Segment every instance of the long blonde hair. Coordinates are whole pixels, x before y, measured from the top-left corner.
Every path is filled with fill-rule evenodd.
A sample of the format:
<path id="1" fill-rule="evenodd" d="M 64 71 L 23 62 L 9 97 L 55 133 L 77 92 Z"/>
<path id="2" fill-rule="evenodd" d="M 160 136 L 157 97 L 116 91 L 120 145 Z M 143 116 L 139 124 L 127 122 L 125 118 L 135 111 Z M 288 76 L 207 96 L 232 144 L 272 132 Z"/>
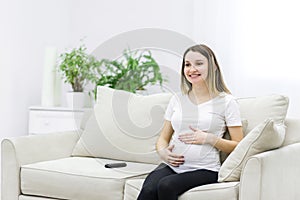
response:
<path id="1" fill-rule="evenodd" d="M 230 92 L 225 83 L 222 76 L 216 57 L 212 50 L 208 47 L 206 45 L 200 44 L 201 45 L 196 45 L 191 47 L 187 49 L 183 55 L 183 59 L 181 71 L 181 89 L 183 94 L 188 94 L 192 89 L 192 85 L 186 78 L 184 74 L 185 61 L 185 57 L 188 52 L 190 51 L 194 52 L 198 52 L 207 58 L 208 62 L 208 75 L 206 79 L 206 83 L 210 94 L 218 94 L 222 92 L 226 92 L 226 93 L 230 94 Z"/>

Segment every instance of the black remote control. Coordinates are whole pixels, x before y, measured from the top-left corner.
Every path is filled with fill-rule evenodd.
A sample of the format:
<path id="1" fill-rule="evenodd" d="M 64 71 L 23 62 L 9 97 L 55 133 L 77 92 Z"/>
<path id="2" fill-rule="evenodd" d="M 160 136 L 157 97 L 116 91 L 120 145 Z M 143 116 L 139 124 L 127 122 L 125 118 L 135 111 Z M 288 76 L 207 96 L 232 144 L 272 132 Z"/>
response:
<path id="1" fill-rule="evenodd" d="M 121 163 L 113 163 L 105 164 L 105 168 L 116 168 L 125 167 L 128 165 L 124 162 L 119 162 Z"/>

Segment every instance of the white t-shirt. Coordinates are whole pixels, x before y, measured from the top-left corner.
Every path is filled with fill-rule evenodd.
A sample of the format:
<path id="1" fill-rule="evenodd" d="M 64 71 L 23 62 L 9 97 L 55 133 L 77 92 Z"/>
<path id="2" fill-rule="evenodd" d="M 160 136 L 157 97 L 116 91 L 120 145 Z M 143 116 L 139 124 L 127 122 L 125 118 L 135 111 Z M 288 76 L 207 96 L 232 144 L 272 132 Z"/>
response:
<path id="1" fill-rule="evenodd" d="M 165 119 L 171 122 L 174 132 L 170 143 L 175 145 L 173 152 L 184 156 L 185 162 L 178 167 L 169 166 L 178 173 L 196 170 L 197 169 L 206 169 L 214 171 L 219 171 L 220 167 L 219 151 L 214 147 L 208 144 L 201 145 L 197 144 L 185 144 L 178 139 L 178 136 L 183 133 L 192 132 L 189 127 L 190 126 L 206 132 L 212 133 L 219 137 L 223 137 L 227 127 L 234 126 L 242 126 L 238 104 L 233 96 L 222 92 L 220 95 L 206 102 L 197 105 L 191 102 L 188 95 L 177 94 L 171 98 L 165 113 Z"/>

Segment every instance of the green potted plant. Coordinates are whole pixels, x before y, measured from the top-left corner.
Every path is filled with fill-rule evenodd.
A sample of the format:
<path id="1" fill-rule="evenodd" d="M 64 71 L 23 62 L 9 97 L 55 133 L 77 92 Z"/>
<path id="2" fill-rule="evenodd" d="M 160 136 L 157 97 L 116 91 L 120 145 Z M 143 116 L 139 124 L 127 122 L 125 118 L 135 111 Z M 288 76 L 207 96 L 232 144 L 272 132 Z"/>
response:
<path id="1" fill-rule="evenodd" d="M 163 81 L 167 81 L 163 77 L 160 71 L 160 67 L 153 57 L 149 50 L 138 51 L 131 51 L 127 49 L 123 51 L 122 56 L 118 59 L 114 60 L 102 59 L 101 61 L 102 73 L 100 77 L 95 81 L 96 88 L 100 85 L 103 86 L 107 86 L 116 89 L 128 91 L 134 93 L 141 90 L 145 90 L 145 87 L 149 85 L 153 85 L 157 84 L 162 85 Z M 96 95 L 96 89 L 95 90 L 95 97 Z"/>
<path id="2" fill-rule="evenodd" d="M 87 48 L 84 45 L 80 45 L 78 48 L 74 48 L 69 52 L 62 53 L 60 56 L 60 60 L 58 68 L 58 71 L 62 74 L 62 78 L 64 82 L 70 84 L 72 88 L 72 92 L 67 94 L 67 102 L 69 106 L 74 107 L 83 107 L 84 103 L 84 89 L 87 83 L 94 80 L 96 76 L 96 72 L 98 73 L 99 69 L 97 69 L 100 63 L 94 56 L 90 55 L 86 52 Z"/>

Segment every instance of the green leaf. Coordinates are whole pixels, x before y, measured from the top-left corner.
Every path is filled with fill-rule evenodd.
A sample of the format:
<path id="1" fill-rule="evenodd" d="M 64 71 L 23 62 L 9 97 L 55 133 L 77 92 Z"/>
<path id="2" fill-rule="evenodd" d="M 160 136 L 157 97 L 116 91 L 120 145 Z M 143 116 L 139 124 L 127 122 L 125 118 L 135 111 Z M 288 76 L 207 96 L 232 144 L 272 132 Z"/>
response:
<path id="1" fill-rule="evenodd" d="M 98 74 L 90 79 L 96 84 L 95 88 L 99 85 L 105 85 L 112 88 L 124 90 L 134 92 L 138 89 L 142 89 L 148 85 L 158 84 L 162 85 L 162 83 L 167 79 L 163 79 L 160 71 L 160 67 L 152 56 L 151 52 L 147 50 L 135 51 L 130 51 L 130 49 L 125 49 L 121 58 L 114 60 L 103 59 L 98 62 L 100 67 L 96 68 L 94 72 Z"/>

